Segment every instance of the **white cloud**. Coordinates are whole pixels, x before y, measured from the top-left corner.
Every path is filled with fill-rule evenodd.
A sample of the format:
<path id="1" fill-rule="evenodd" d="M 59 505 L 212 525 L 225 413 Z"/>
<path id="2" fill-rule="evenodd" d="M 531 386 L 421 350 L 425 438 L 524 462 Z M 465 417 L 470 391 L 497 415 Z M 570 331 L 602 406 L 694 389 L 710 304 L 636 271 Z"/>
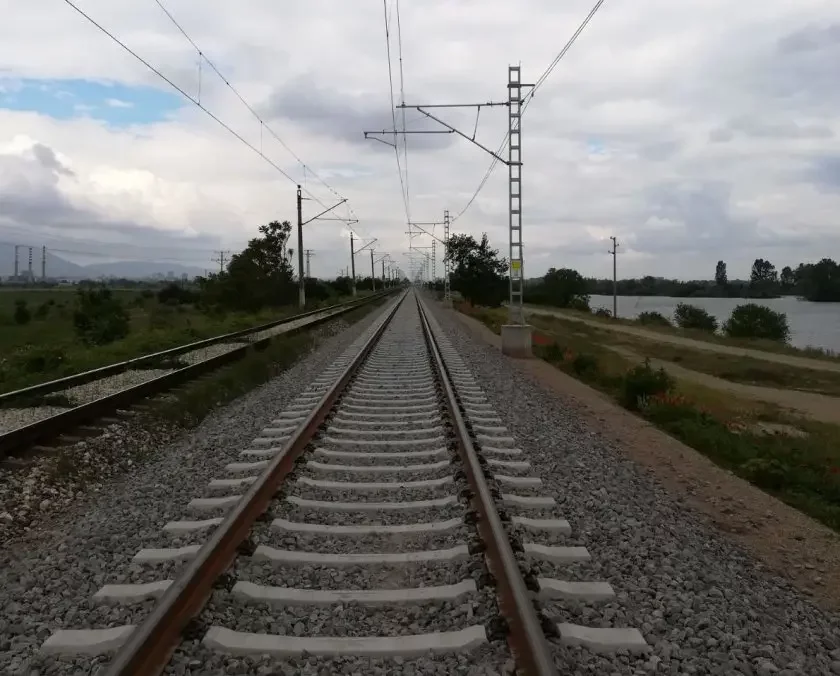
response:
<path id="1" fill-rule="evenodd" d="M 610 274 L 604 238 L 615 233 L 628 251 L 620 263 L 625 274 L 711 276 L 717 258 L 727 258 L 731 276 L 746 275 L 752 258 L 761 255 L 783 265 L 832 253 L 840 198 L 840 128 L 834 66 L 840 53 L 840 6 L 817 0 L 768 0 L 759 7 L 720 0 L 638 0 L 631 4 L 608 1 L 535 98 L 523 121 L 523 209 L 528 273 L 537 275 L 550 266 L 573 265 L 588 274 Z M 362 139 L 362 130 L 390 126 L 382 5 L 319 0 L 300 4 L 250 0 L 227 5 L 184 0 L 169 8 L 207 54 L 295 152 L 349 198 L 363 235 L 379 237 L 377 248 L 401 259 L 408 246 L 393 149 Z M 74 175 L 58 177 L 20 157 L 0 172 L 0 201 L 23 179 L 42 183 L 54 200 L 57 230 L 80 237 L 79 218 L 60 218 L 61 208 L 91 215 L 133 243 L 170 242 L 177 233 L 230 247 L 241 246 L 259 223 L 275 218 L 294 220 L 294 186 L 196 109 L 188 106 L 163 122 L 117 129 L 92 119 L 58 120 L 32 113 L 0 110 L 0 146 L 22 133 L 55 152 Z M 524 80 L 533 82 L 591 7 L 591 0 L 504 2 L 500 0 L 430 1 L 401 4 L 406 102 L 461 102 L 504 99 L 507 64 L 522 62 Z M 20 3 L 0 27 L 0 57 L 11 79 L 86 78 L 132 85 L 166 86 L 71 10 Z M 446 136 L 428 148 L 409 136 L 409 183 L 413 218 L 438 221 L 446 207 L 456 214 L 470 198 L 490 159 L 463 139 Z M 87 0 L 79 5 L 192 95 L 198 95 L 197 54 L 152 2 Z M 305 175 L 294 159 L 265 131 L 205 65 L 201 79 L 202 101 L 300 183 Z M 453 231 L 488 232 L 495 247 L 507 250 L 507 171 L 500 166 Z M 312 262 L 315 274 L 332 274 L 348 263 L 340 222 L 316 222 L 306 226 L 306 246 L 319 252 Z M 504 132 L 505 109 L 484 109 L 476 138 L 495 149 Z M 474 110 L 439 111 L 471 135 Z M 334 196 L 309 174 L 306 186 L 327 204 Z M 418 128 L 418 113 L 408 111 L 409 128 Z M 307 215 L 322 210 L 313 202 L 304 202 Z M 395 82 L 400 69 L 393 46 Z"/>
<path id="2" fill-rule="evenodd" d="M 109 98 L 104 102 L 108 107 L 115 108 L 129 109 L 134 107 L 133 103 L 113 98 Z"/>

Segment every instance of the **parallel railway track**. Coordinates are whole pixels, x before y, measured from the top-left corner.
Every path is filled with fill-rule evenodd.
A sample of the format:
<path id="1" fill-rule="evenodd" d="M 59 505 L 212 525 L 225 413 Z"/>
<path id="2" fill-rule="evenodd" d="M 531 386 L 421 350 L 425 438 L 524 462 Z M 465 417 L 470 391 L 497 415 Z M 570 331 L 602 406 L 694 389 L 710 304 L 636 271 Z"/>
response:
<path id="1" fill-rule="evenodd" d="M 381 298 L 385 294 L 376 294 L 348 302 L 298 314 L 255 327 L 222 335 L 54 380 L 0 395 L 0 406 L 13 407 L 19 402 L 25 402 L 64 392 L 138 369 L 147 369 L 159 363 L 177 360 L 185 355 L 195 355 L 199 357 L 188 364 L 142 381 L 78 404 L 0 434 L 0 459 L 17 454 L 29 447 L 46 442 L 68 432 L 81 425 L 92 422 L 119 409 L 128 407 L 150 396 L 157 395 L 242 358 L 251 350 L 260 349 L 279 334 L 289 335 L 309 329 L 336 318 L 363 305 Z"/>
<path id="2" fill-rule="evenodd" d="M 95 593 L 94 601 L 136 607 L 132 623 L 117 627 L 57 630 L 41 647 L 46 654 L 71 655 L 117 652 L 106 669 L 109 675 L 180 673 L 171 664 L 188 664 L 193 674 L 209 673 L 216 654 L 237 655 L 248 661 L 245 673 L 280 667 L 285 660 L 315 660 L 313 673 L 397 673 L 405 660 L 425 660 L 423 673 L 466 673 L 470 666 L 484 665 L 494 673 L 557 674 L 547 638 L 599 650 L 647 651 L 649 647 L 636 628 L 606 629 L 551 622 L 537 612 L 540 597 L 590 603 L 613 598 L 614 590 L 607 583 L 531 576 L 529 560 L 561 566 L 590 559 L 587 549 L 562 545 L 572 526 L 558 515 L 555 497 L 542 494 L 542 483 L 419 298 L 410 292 L 387 307 L 374 326 L 269 425 L 242 455 L 186 505 L 183 519 L 163 525 L 160 541 L 134 555 L 132 569 Z"/>

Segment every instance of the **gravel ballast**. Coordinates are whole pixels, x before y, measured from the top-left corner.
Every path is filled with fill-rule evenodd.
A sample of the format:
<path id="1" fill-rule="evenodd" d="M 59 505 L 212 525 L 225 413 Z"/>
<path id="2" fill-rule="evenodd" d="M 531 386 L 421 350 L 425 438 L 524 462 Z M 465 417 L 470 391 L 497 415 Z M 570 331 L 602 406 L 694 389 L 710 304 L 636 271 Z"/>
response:
<path id="1" fill-rule="evenodd" d="M 166 430 L 167 442 L 153 436 L 147 440 L 157 446 L 149 451 L 148 462 L 125 475 L 96 486 L 94 493 L 79 488 L 64 509 L 53 521 L 33 521 L 23 539 L 8 541 L 0 552 L 0 586 L 3 590 L 3 611 L 0 615 L 0 674 L 95 674 L 108 658 L 62 659 L 39 655 L 40 644 L 56 629 L 117 626 L 142 614 L 148 602 L 129 607 L 100 607 L 91 597 L 103 584 L 147 580 L 145 569 L 129 561 L 140 548 L 172 546 L 174 539 L 160 532 L 165 522 L 184 518 L 186 503 L 202 494 L 209 480 L 223 475 L 222 466 L 235 460 L 269 422 L 348 348 L 381 315 L 382 307 L 350 327 L 340 319 L 316 331 L 324 339 L 321 345 L 278 377 L 224 407 L 211 413 L 198 427 L 172 441 L 173 430 Z M 92 467 L 96 467 L 97 452 L 112 453 L 108 437 L 83 441 Z M 163 564 L 154 570 L 154 579 L 174 576 L 182 564 Z M 32 473 L 28 468 L 0 475 L 1 482 L 21 482 Z"/>
<path id="2" fill-rule="evenodd" d="M 626 675 L 654 673 L 762 676 L 827 676 L 840 673 L 840 618 L 819 609 L 788 583 L 774 575 L 683 506 L 597 434 L 587 421 L 570 416 L 555 395 L 543 388 L 495 348 L 471 338 L 449 310 L 428 303 L 446 335 L 471 370 L 490 403 L 509 430 L 543 482 L 542 493 L 558 500 L 552 516 L 568 519 L 574 532 L 568 537 L 552 536 L 560 544 L 586 546 L 593 560 L 562 567 L 544 563 L 533 566 L 538 576 L 609 581 L 617 595 L 609 602 L 590 605 L 558 601 L 542 602 L 542 613 L 555 622 L 575 622 L 595 627 L 638 627 L 653 650 L 645 655 L 596 655 L 584 649 L 562 645 L 558 636 L 550 640 L 560 673 Z"/>

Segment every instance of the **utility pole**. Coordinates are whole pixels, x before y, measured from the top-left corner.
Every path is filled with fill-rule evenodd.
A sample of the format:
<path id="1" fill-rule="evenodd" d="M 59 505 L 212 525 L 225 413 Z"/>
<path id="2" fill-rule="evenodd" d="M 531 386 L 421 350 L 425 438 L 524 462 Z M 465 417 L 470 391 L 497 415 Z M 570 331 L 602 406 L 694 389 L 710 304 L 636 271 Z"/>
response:
<path id="1" fill-rule="evenodd" d="M 224 273 L 225 267 L 229 260 L 230 251 L 226 250 L 219 250 L 214 253 L 218 253 L 218 257 L 211 259 L 213 263 L 214 262 L 218 262 L 220 267 L 219 268 L 219 274 Z"/>
<path id="2" fill-rule="evenodd" d="M 46 247 L 45 244 L 42 248 L 42 263 L 41 276 L 42 282 L 46 282 Z"/>
<path id="3" fill-rule="evenodd" d="M 19 245 L 14 245 L 14 281 L 17 282 L 19 274 Z"/>
<path id="4" fill-rule="evenodd" d="M 372 247 L 370 250 L 371 270 L 372 292 L 375 292 L 375 280 L 374 257 L 374 250 Z"/>
<path id="5" fill-rule="evenodd" d="M 351 230 L 350 237 L 351 262 L 352 278 L 352 295 L 354 298 L 357 294 L 355 275 L 355 261 L 354 242 L 354 238 L 353 233 Z"/>
<path id="6" fill-rule="evenodd" d="M 619 246 L 615 236 L 611 236 L 612 244 L 612 250 L 608 252 L 613 256 L 613 317 L 618 319 L 617 306 L 617 247 Z"/>
<path id="7" fill-rule="evenodd" d="M 305 289 L 303 237 L 302 195 L 301 186 L 297 185 L 297 213 L 298 247 L 299 298 L 299 308 L 304 309 L 306 304 Z"/>
<path id="8" fill-rule="evenodd" d="M 28 249 L 29 253 L 28 264 L 28 282 L 31 283 L 34 281 L 33 266 L 33 247 L 30 246 Z"/>
<path id="9" fill-rule="evenodd" d="M 348 219 L 321 218 L 326 214 L 347 201 L 344 197 L 337 203 L 303 222 L 302 203 L 303 199 L 301 186 L 297 185 L 297 192 L 298 237 L 298 265 L 299 287 L 299 307 L 305 308 L 305 288 L 304 265 L 303 230 L 303 226 L 315 220 L 341 220 L 347 223 L 357 223 L 357 219 L 346 220 Z M 354 287 L 354 296 L 355 294 L 355 285 Z"/>
<path id="10" fill-rule="evenodd" d="M 306 259 L 306 277 L 311 278 L 310 258 L 315 255 L 314 251 L 310 249 L 307 249 L 304 251 Z"/>
<path id="11" fill-rule="evenodd" d="M 521 81 L 521 67 L 508 65 L 507 101 L 469 104 L 433 104 L 411 105 L 400 103 L 396 108 L 412 108 L 444 127 L 441 133 L 455 133 L 488 153 L 496 160 L 508 166 L 509 172 L 509 319 L 510 324 L 502 326 L 502 351 L 512 356 L 531 356 L 531 329 L 524 322 L 524 262 L 522 233 L 521 150 L 521 117 L 523 97 L 522 88 L 533 88 L 534 84 L 526 84 Z M 481 108 L 491 106 L 508 106 L 508 155 L 507 159 L 475 140 L 478 120 Z M 465 107 L 477 108 L 476 127 L 471 136 L 449 124 L 427 110 L 433 108 L 461 108 Z M 382 135 L 414 132 L 394 129 L 389 131 L 383 130 Z M 373 138 L 381 132 L 364 132 L 365 138 Z M 383 139 L 375 139 L 387 143 Z"/>
<path id="12" fill-rule="evenodd" d="M 444 210 L 444 304 L 447 308 L 452 306 L 450 279 L 450 262 L 448 257 L 449 251 L 450 225 L 450 215 L 448 210 Z"/>

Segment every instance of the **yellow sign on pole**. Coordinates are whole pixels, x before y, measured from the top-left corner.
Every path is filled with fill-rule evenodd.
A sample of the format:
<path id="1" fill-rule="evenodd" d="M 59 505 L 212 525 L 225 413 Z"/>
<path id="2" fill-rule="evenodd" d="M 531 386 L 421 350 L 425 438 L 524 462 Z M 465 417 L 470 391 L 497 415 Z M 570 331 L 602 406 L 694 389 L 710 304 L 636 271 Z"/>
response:
<path id="1" fill-rule="evenodd" d="M 511 277 L 514 279 L 519 279 L 521 275 L 521 260 L 512 260 L 511 263 Z"/>

